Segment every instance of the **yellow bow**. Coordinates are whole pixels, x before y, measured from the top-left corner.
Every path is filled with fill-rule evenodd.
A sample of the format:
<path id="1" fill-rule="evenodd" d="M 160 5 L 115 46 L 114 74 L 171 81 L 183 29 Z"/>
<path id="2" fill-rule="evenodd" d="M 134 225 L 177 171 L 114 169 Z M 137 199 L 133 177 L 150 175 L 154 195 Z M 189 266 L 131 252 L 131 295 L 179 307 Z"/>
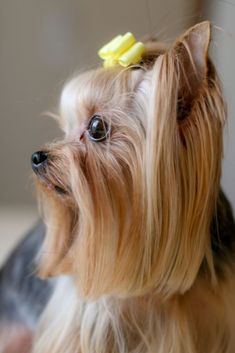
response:
<path id="1" fill-rule="evenodd" d="M 132 64 L 137 64 L 140 62 L 145 51 L 145 47 L 143 43 L 140 42 L 136 42 L 136 40 L 132 33 L 128 32 L 124 35 L 119 35 L 112 40 L 98 51 L 98 55 L 104 60 L 104 67 L 112 67 L 118 64 L 124 67 L 126 67 Z"/>

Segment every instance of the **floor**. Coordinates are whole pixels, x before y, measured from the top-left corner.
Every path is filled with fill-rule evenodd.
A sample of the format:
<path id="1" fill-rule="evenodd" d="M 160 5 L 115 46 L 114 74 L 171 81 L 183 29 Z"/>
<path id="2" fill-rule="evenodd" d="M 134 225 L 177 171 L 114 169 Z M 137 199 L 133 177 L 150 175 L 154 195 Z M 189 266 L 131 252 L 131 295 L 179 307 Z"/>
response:
<path id="1" fill-rule="evenodd" d="M 29 230 L 37 220 L 39 216 L 38 215 L 36 207 L 32 207 L 23 205 L 17 206 L 11 207 L 13 206 L 0 205 L 0 265 L 3 263 L 9 253 L 14 247 L 17 242 L 23 237 L 27 230 Z"/>

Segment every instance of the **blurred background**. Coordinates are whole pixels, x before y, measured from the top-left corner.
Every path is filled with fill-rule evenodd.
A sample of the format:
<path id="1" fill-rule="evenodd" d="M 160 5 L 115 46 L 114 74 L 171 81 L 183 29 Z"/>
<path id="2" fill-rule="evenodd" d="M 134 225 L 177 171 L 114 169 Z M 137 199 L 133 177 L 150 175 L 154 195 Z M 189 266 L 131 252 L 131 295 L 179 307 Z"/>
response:
<path id="1" fill-rule="evenodd" d="M 36 202 L 31 179 L 30 157 L 32 152 L 38 150 L 42 144 L 61 135 L 55 122 L 47 117 L 45 111 L 55 111 L 61 89 L 65 81 L 76 71 L 92 67 L 99 62 L 96 53 L 99 48 L 117 34 L 132 31 L 137 38 L 148 33 L 156 33 L 161 40 L 172 42 L 176 36 L 191 25 L 203 19 L 211 19 L 213 26 L 213 38 L 211 48 L 211 54 L 218 69 L 228 103 L 229 119 L 225 134 L 225 156 L 223 168 L 223 187 L 235 207 L 235 157 L 235 100 L 233 96 L 235 88 L 235 0 L 103 0 L 49 0 L 45 1 L 27 0 L 0 0 L 0 7 L 0 204 L 0 263 L 17 240 L 38 218 Z"/>

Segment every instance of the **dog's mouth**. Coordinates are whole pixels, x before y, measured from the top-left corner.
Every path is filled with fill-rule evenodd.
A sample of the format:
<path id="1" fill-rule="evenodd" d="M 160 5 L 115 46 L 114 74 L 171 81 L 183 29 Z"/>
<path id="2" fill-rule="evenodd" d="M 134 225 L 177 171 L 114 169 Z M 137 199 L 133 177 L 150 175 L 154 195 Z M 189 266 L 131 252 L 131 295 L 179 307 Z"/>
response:
<path id="1" fill-rule="evenodd" d="M 45 170 L 45 168 L 40 169 L 36 169 L 36 171 L 33 167 L 33 170 L 41 184 L 44 187 L 48 190 L 53 192 L 53 191 L 60 196 L 68 196 L 69 192 L 67 187 L 65 190 L 65 187 L 60 185 L 60 184 L 50 180 Z"/>
<path id="2" fill-rule="evenodd" d="M 41 178 L 41 181 L 42 183 L 48 190 L 56 192 L 58 195 L 63 196 L 68 196 L 68 191 L 64 189 L 64 188 L 58 185 L 56 185 L 48 181 L 44 178 Z"/>

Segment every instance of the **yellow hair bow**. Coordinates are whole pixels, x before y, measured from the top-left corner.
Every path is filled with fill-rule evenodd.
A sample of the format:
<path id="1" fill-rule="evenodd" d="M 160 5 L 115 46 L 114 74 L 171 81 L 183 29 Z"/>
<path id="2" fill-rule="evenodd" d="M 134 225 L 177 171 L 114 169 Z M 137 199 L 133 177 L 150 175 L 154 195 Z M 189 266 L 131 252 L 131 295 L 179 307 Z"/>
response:
<path id="1" fill-rule="evenodd" d="M 145 47 L 143 43 L 137 42 L 135 38 L 132 33 L 128 32 L 124 35 L 119 35 L 112 40 L 98 51 L 98 55 L 104 60 L 104 67 L 112 67 L 119 64 L 124 67 L 126 67 L 132 64 L 137 64 L 140 62 L 145 51 Z"/>

